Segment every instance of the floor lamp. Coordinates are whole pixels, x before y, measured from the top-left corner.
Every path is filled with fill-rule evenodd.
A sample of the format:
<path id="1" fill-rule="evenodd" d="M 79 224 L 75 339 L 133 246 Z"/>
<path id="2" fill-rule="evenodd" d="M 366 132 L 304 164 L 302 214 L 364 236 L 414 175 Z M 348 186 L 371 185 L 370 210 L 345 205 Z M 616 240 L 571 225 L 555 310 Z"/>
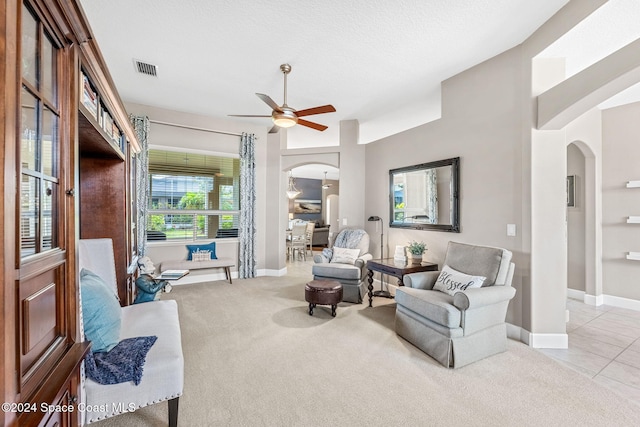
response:
<path id="1" fill-rule="evenodd" d="M 369 216 L 368 221 L 376 222 L 380 222 L 381 229 L 380 238 L 381 243 L 380 244 L 381 248 L 380 257 L 381 262 L 384 258 L 384 255 L 383 222 L 381 217 L 377 216 Z M 383 278 L 384 276 L 381 272 L 381 290 L 373 292 L 373 296 L 392 298 L 391 294 L 383 289 Z"/>

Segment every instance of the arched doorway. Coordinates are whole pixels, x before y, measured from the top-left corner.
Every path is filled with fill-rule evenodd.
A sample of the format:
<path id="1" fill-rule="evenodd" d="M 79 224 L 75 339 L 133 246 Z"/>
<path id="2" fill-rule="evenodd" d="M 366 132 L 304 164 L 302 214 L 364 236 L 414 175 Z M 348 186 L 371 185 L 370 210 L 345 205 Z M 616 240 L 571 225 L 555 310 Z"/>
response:
<path id="1" fill-rule="evenodd" d="M 339 198 L 339 168 L 325 163 L 304 162 L 294 165 L 286 172 L 288 176 L 293 178 L 295 187 L 299 194 L 287 200 L 288 229 L 292 227 L 294 223 L 300 221 L 314 223 L 313 232 L 309 231 L 311 249 L 316 251 L 328 246 L 331 241 L 332 232 L 337 229 L 337 221 Z"/>
<path id="2" fill-rule="evenodd" d="M 567 145 L 567 280 L 568 296 L 575 299 L 580 299 L 590 305 L 602 305 L 601 259 L 598 255 L 598 250 L 601 240 L 601 231 L 596 219 L 596 200 L 598 193 L 596 182 L 596 168 L 595 155 L 589 146 L 581 141 L 575 141 Z"/>
<path id="3" fill-rule="evenodd" d="M 329 165 L 317 163 L 307 163 L 309 164 L 300 165 L 293 167 L 290 171 L 291 175 L 295 180 L 296 189 L 301 193 L 294 198 L 289 200 L 289 218 L 315 222 L 317 226 L 331 225 L 327 221 L 328 213 L 327 196 L 339 194 L 339 169 Z M 301 200 L 307 204 L 311 204 L 319 209 L 312 212 L 306 212 L 299 208 Z M 337 207 L 337 201 L 332 203 L 333 207 Z"/>

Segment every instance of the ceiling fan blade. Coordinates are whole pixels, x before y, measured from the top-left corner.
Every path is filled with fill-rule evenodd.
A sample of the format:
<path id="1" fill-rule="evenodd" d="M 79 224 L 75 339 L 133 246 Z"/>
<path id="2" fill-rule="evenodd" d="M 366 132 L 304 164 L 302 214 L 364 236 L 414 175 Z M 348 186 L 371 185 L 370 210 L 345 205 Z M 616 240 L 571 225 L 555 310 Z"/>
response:
<path id="1" fill-rule="evenodd" d="M 262 117 L 267 118 L 272 116 L 270 115 L 229 115 L 227 116 L 234 117 Z"/>
<path id="2" fill-rule="evenodd" d="M 281 107 L 272 100 L 268 95 L 264 94 L 256 93 L 257 96 L 274 110 L 279 112 L 283 112 L 282 111 Z"/>
<path id="3" fill-rule="evenodd" d="M 278 132 L 280 129 L 281 128 L 275 125 L 268 131 L 269 134 L 278 133 Z"/>
<path id="4" fill-rule="evenodd" d="M 298 119 L 298 124 L 301 125 L 320 131 L 324 131 L 329 127 L 324 125 L 312 122 L 302 119 Z"/>
<path id="5" fill-rule="evenodd" d="M 331 105 L 323 105 L 325 106 L 321 106 L 307 109 L 294 112 L 299 117 L 311 115 L 334 112 L 337 110 Z"/>

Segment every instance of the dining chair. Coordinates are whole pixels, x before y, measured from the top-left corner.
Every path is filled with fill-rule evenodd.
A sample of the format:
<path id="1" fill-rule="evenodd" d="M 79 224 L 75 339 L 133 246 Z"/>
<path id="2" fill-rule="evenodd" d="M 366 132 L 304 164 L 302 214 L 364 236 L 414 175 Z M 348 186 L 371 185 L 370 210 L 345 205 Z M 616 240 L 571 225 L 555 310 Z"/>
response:
<path id="1" fill-rule="evenodd" d="M 306 250 L 308 250 L 310 255 L 313 256 L 313 252 L 312 248 L 313 242 L 313 236 L 315 228 L 315 222 L 309 221 L 306 225 Z"/>
<path id="2" fill-rule="evenodd" d="M 287 240 L 287 257 L 290 259 L 294 259 L 297 251 L 298 256 L 306 260 L 306 230 L 307 226 L 306 223 L 297 223 L 299 224 L 294 224 L 291 233 L 290 239 Z"/>

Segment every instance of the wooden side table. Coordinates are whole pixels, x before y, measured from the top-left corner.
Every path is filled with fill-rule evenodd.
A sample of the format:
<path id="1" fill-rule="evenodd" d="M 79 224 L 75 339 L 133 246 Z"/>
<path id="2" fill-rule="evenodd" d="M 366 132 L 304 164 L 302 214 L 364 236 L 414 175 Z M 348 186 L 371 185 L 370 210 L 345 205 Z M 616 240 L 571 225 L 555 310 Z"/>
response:
<path id="1" fill-rule="evenodd" d="M 403 287 L 403 276 L 411 273 L 427 271 L 438 271 L 438 265 L 433 263 L 423 262 L 414 264 L 409 261 L 403 263 L 396 261 L 392 258 L 387 258 L 385 259 L 371 260 L 367 262 L 368 276 L 368 283 L 369 307 L 372 307 L 373 291 L 373 278 L 374 272 L 378 272 L 398 278 L 398 285 Z"/>

